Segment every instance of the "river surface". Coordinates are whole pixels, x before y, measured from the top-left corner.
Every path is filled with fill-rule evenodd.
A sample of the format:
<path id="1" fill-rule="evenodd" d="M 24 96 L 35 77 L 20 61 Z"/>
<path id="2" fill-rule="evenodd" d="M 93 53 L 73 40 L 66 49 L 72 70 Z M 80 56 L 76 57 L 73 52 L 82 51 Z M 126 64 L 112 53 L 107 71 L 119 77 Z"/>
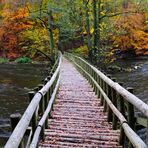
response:
<path id="1" fill-rule="evenodd" d="M 12 63 L 14 64 L 0 64 L 0 147 L 4 144 L 7 138 L 10 134 L 10 126 L 9 128 L 10 123 L 9 118 L 11 114 L 15 113 L 19 113 L 23 114 L 23 113 L 27 107 L 29 102 L 28 95 L 27 93 L 33 88 L 40 84 L 42 79 L 45 78 L 47 71 L 46 72 L 47 66 L 47 64 L 16 64 Z"/>
<path id="2" fill-rule="evenodd" d="M 134 91 L 134 93 L 138 98 L 142 100 L 146 103 L 148 103 L 148 58 L 146 58 L 142 60 L 130 60 L 122 61 L 120 65 L 122 68 L 127 70 L 128 71 L 115 72 L 114 71 L 112 75 L 116 78 L 117 78 L 117 82 L 123 82 L 123 87 L 125 88 L 129 87 L 133 87 Z"/>
<path id="3" fill-rule="evenodd" d="M 134 91 L 134 93 L 138 98 L 142 100 L 147 104 L 148 104 L 148 58 L 146 58 L 142 60 L 130 60 L 122 61 L 120 64 L 120 66 L 124 69 L 126 69 L 131 72 L 127 72 L 124 71 L 120 72 L 113 72 L 112 74 L 116 79 L 117 77 L 117 82 L 123 82 L 123 87 L 125 88 L 129 87 L 133 87 Z M 138 130 L 137 133 L 144 141 L 146 144 L 146 128 L 145 128 Z"/>

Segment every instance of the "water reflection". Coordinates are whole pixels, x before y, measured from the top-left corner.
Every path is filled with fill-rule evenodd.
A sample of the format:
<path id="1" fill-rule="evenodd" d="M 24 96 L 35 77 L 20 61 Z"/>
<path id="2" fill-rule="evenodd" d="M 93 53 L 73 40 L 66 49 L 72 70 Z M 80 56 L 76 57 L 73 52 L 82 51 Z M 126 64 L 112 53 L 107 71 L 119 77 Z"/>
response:
<path id="1" fill-rule="evenodd" d="M 9 134 L 10 129 L 8 125 L 9 125 L 9 118 L 10 114 L 19 112 L 19 113 L 23 114 L 24 111 L 28 105 L 28 96 L 27 94 L 29 90 L 38 85 L 45 76 L 46 74 L 45 69 L 47 68 L 47 64 L 0 64 L 0 145 L 4 145 L 2 144 L 4 141 L 2 137 L 7 137 Z"/>

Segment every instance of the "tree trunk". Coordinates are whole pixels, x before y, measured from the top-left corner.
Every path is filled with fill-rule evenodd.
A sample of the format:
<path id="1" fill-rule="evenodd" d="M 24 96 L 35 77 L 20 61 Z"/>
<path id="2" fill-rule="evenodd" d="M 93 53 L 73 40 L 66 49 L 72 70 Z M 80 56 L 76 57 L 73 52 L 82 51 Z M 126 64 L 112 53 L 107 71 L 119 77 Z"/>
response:
<path id="1" fill-rule="evenodd" d="M 101 18 L 100 20 L 101 16 L 101 0 L 99 0 L 98 3 L 98 44 L 97 42 L 98 47 L 98 51 L 99 53 L 100 43 L 100 30 Z"/>
<path id="2" fill-rule="evenodd" d="M 97 57 L 96 53 L 97 55 L 98 43 L 98 17 L 97 12 L 98 14 L 97 4 L 97 0 L 93 0 L 93 8 L 94 22 L 94 42 L 93 49 L 94 63 L 96 60 L 96 55 Z"/>
<path id="3" fill-rule="evenodd" d="M 85 12 L 85 17 L 86 25 L 85 26 L 87 34 L 87 40 L 88 52 L 89 50 L 88 56 L 91 62 L 92 62 L 92 46 L 91 41 L 90 28 L 90 24 L 89 15 L 88 10 L 89 12 L 88 6 L 88 2 L 90 1 L 87 1 L 83 0 Z"/>
<path id="4" fill-rule="evenodd" d="M 54 61 L 54 45 L 55 47 L 54 42 L 53 33 L 52 28 L 53 30 L 52 21 L 52 12 L 48 7 L 48 29 L 50 44 L 50 46 L 51 50 L 50 48 L 51 52 L 50 50 L 51 55 L 51 59 L 53 63 Z"/>
<path id="5" fill-rule="evenodd" d="M 123 8 L 126 9 L 128 8 L 128 0 L 123 0 L 122 5 Z"/>

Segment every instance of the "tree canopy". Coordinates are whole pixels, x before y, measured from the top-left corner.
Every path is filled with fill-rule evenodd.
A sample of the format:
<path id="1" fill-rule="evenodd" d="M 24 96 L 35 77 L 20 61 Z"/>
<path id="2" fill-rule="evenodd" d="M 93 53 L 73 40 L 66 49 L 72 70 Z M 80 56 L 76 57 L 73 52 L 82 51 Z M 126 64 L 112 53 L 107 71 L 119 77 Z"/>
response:
<path id="1" fill-rule="evenodd" d="M 45 57 L 51 59 L 54 57 L 55 53 L 58 49 L 64 51 L 69 50 L 82 55 L 94 62 L 111 62 L 120 57 L 131 54 L 135 56 L 140 55 L 148 55 L 148 8 L 145 6 L 148 4 L 147 0 L 76 0 L 30 0 L 26 1 L 20 0 L 9 1 L 5 0 L 0 2 L 0 56 L 4 57 L 13 58 L 19 57 L 23 55 L 33 58 L 38 58 Z"/>

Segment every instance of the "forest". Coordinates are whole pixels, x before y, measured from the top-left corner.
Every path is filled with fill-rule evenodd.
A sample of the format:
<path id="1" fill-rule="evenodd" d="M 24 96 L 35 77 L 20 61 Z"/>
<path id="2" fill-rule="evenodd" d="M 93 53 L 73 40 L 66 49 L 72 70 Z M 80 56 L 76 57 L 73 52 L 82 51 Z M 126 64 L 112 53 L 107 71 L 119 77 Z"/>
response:
<path id="1" fill-rule="evenodd" d="M 100 62 L 107 63 L 112 63 L 117 59 L 129 57 L 148 55 L 148 1 L 146 0 L 75 0 L 0 0 L 0 61 L 14 60 L 18 58 L 29 58 L 35 60 L 40 60 L 49 59 L 50 61 L 54 60 L 57 50 L 65 51 L 69 51 L 82 56 L 90 60 L 92 63 L 97 64 Z"/>

